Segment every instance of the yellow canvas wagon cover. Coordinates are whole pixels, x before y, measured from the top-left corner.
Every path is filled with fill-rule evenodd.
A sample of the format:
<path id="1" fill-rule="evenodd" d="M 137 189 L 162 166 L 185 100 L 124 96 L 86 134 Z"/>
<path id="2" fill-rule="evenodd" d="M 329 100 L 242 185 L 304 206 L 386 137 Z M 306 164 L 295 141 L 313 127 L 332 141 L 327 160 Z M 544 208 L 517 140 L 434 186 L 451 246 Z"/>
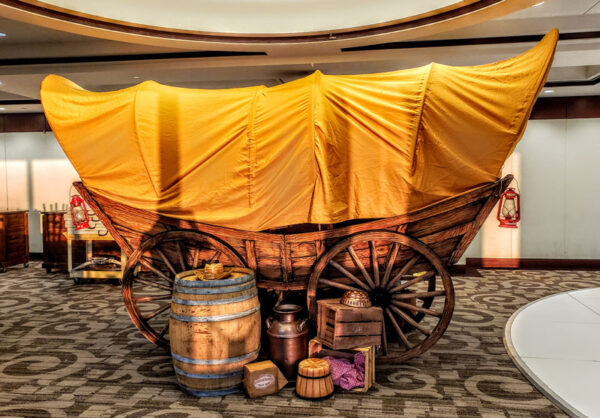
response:
<path id="1" fill-rule="evenodd" d="M 263 86 L 218 90 L 187 89 L 165 86 L 149 81 L 116 92 L 90 92 L 57 75 L 46 76 L 41 89 L 42 104 L 52 129 L 87 188 L 117 202 L 172 217 L 249 230 L 260 230 L 300 223 L 335 223 L 351 219 L 388 217 L 414 211 L 498 178 L 502 165 L 522 135 L 532 107 L 546 79 L 559 35 L 554 29 L 533 49 L 509 60 L 481 66 L 455 67 L 437 64 L 382 74 L 331 76 L 317 72 L 305 78 L 269 88 Z"/>

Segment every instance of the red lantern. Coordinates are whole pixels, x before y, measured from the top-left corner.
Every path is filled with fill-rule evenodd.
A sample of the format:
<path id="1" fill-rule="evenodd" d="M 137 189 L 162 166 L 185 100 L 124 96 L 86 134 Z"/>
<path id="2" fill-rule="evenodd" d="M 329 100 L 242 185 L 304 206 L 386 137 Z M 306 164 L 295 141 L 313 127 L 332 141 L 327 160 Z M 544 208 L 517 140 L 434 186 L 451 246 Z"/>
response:
<path id="1" fill-rule="evenodd" d="M 510 228 L 518 228 L 517 224 L 520 220 L 520 196 L 513 188 L 509 188 L 500 196 L 500 202 L 498 206 L 497 218 L 499 222 L 499 227 Z"/>
<path id="2" fill-rule="evenodd" d="M 88 211 L 84 201 L 79 195 L 73 195 L 70 202 L 71 212 L 72 218 L 72 222 L 76 230 L 78 230 L 86 228 L 90 228 Z"/>

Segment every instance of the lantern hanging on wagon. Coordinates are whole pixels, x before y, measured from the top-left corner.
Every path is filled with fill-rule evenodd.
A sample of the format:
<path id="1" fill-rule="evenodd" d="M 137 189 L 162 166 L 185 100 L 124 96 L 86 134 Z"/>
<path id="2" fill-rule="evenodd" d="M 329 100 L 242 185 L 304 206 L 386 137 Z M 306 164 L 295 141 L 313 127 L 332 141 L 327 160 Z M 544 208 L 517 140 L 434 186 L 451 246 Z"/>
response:
<path id="1" fill-rule="evenodd" d="M 509 188 L 502 193 L 498 207 L 497 218 L 499 222 L 499 227 L 508 228 L 518 228 L 518 223 L 520 220 L 520 195 L 513 188 Z"/>
<path id="2" fill-rule="evenodd" d="M 75 227 L 75 230 L 90 228 L 89 221 L 89 217 L 86 205 L 84 200 L 78 195 L 73 195 L 71 199 L 70 204 L 72 218 L 72 222 Z"/>

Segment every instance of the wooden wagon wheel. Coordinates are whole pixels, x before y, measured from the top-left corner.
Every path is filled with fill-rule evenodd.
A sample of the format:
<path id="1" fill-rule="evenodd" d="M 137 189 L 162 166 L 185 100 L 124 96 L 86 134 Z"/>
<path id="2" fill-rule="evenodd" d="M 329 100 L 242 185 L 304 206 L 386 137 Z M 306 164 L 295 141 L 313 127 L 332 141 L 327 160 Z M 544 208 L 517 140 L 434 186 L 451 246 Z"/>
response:
<path id="1" fill-rule="evenodd" d="M 379 306 L 383 309 L 385 334 L 399 341 L 400 353 L 392 357 L 399 361 L 405 361 L 421 354 L 433 346 L 443 334 L 449 324 L 454 309 L 454 291 L 451 278 L 442 261 L 432 249 L 420 241 L 400 233 L 382 230 L 358 233 L 340 241 L 321 256 L 315 265 L 308 284 L 307 301 L 311 318 L 316 322 L 317 310 L 317 300 L 341 295 L 345 290 L 363 290 L 367 292 L 374 306 Z"/>
<path id="2" fill-rule="evenodd" d="M 226 266 L 246 267 L 243 259 L 228 245 L 219 239 L 199 232 L 187 230 L 175 230 L 161 233 L 143 242 L 131 255 L 124 270 L 122 290 L 126 308 L 132 321 L 146 338 L 157 345 L 169 347 L 168 334 L 170 302 L 175 274 L 183 271 L 203 267 L 205 263 L 219 261 Z"/>

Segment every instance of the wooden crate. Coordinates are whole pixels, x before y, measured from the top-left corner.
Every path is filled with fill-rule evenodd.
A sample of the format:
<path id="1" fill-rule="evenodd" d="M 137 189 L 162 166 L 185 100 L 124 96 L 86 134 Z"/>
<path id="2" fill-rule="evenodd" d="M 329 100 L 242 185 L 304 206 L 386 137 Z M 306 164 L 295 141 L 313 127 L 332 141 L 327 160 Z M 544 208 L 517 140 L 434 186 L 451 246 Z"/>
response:
<path id="1" fill-rule="evenodd" d="M 348 350 L 333 350 L 325 348 L 322 341 L 318 337 L 310 340 L 309 343 L 309 357 L 317 357 L 321 358 L 326 356 L 330 356 L 338 358 L 347 358 L 352 359 L 356 352 L 362 352 L 365 356 L 365 375 L 364 386 L 352 389 L 351 392 L 367 392 L 375 381 L 375 346 L 361 347 Z"/>
<path id="2" fill-rule="evenodd" d="M 381 345 L 383 315 L 380 307 L 357 308 L 341 304 L 338 299 L 327 299 L 318 301 L 318 318 L 317 322 L 318 330 L 317 335 L 324 345 L 335 350 L 369 346 L 376 345 Z"/>

